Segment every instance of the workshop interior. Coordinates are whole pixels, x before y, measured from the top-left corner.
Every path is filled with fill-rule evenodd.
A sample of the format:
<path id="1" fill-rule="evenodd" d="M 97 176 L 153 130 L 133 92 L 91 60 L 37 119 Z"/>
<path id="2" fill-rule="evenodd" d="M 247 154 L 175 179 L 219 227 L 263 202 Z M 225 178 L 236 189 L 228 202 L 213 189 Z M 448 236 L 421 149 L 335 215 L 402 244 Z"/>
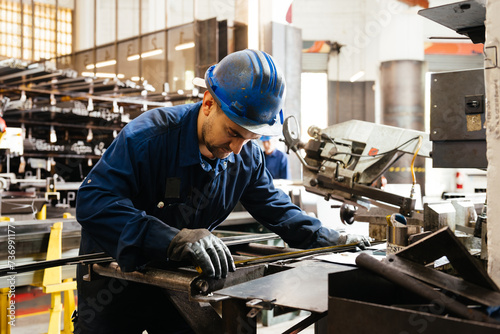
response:
<path id="1" fill-rule="evenodd" d="M 173 304 L 196 333 L 496 333 L 500 332 L 500 221 L 499 193 L 500 135 L 499 71 L 497 50 L 500 38 L 500 2 L 491 0 L 446 1 L 429 0 L 0 0 L 0 333 L 73 333 L 77 305 L 76 264 L 86 267 L 86 281 L 109 277 L 165 288 Z M 287 154 L 291 179 L 274 179 L 274 185 L 289 195 L 293 203 L 334 230 L 363 235 L 372 241 L 369 247 L 350 244 L 308 249 L 291 248 L 280 237 L 263 227 L 240 204 L 214 232 L 231 251 L 237 270 L 220 279 L 206 277 L 192 266 L 167 267 L 151 265 L 135 272 L 122 272 L 116 260 L 104 253 L 79 255 L 81 227 L 75 217 L 76 195 L 84 179 L 126 124 L 148 110 L 202 101 L 205 89 L 194 85 L 194 78 L 203 78 L 207 69 L 234 51 L 257 48 L 270 54 L 281 67 L 287 83 L 282 132 L 277 138 L 276 147 Z"/>

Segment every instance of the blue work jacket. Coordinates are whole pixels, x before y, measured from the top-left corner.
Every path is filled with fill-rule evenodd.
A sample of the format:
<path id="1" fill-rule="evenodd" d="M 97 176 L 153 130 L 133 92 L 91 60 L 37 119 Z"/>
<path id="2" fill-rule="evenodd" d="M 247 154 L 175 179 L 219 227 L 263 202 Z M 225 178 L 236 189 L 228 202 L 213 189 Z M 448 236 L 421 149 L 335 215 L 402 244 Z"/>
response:
<path id="1" fill-rule="evenodd" d="M 264 164 L 264 154 L 257 144 L 252 141 L 248 142 L 237 155 L 231 154 L 225 159 L 215 159 L 209 163 L 200 153 L 197 134 L 197 123 L 201 103 L 154 109 L 144 113 L 125 126 L 84 180 L 77 194 L 76 217 L 82 228 L 82 240 L 80 253 L 104 251 L 116 259 L 123 271 L 132 271 L 152 260 L 166 260 L 168 248 L 172 239 L 183 228 L 195 229 L 199 228 L 214 229 L 225 220 L 239 201 L 258 222 L 279 235 L 292 247 L 306 248 L 334 243 L 338 237 L 337 231 L 322 228 L 319 220 L 309 216 L 291 202 L 289 196 L 273 186 L 271 177 Z"/>
<path id="2" fill-rule="evenodd" d="M 265 154 L 266 167 L 269 171 L 274 179 L 290 179 L 290 172 L 288 166 L 288 158 L 285 153 L 275 148 L 270 154 Z"/>

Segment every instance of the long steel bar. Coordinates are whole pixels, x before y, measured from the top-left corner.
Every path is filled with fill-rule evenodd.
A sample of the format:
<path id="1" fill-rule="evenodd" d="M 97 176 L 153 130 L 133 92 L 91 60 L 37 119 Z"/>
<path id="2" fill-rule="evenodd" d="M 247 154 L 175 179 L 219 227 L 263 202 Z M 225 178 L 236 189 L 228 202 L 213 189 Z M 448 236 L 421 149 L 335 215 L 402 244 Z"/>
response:
<path id="1" fill-rule="evenodd" d="M 96 101 L 104 101 L 121 103 L 138 104 L 146 104 L 152 106 L 161 106 L 163 107 L 168 105 L 168 101 L 164 102 L 157 102 L 151 101 L 144 99 L 134 99 L 131 97 L 123 97 L 119 95 L 120 92 L 118 91 L 118 95 L 115 97 L 108 97 L 96 95 L 92 95 L 87 93 L 78 93 L 62 92 L 58 90 L 42 90 L 30 88 L 24 88 L 17 87 L 19 88 L 13 88 L 13 90 L 23 90 L 26 92 L 30 92 L 42 94 L 47 94 L 64 95 L 68 95 L 74 98 L 78 98 L 78 97 L 87 99 L 91 98 Z"/>
<path id="2" fill-rule="evenodd" d="M 478 303 L 488 306 L 496 306 L 500 305 L 500 292 L 491 290 L 466 281 L 462 278 L 453 276 L 437 270 L 432 269 L 420 264 L 405 259 L 393 254 L 389 254 L 386 259 L 388 265 L 412 277 L 420 280 L 424 282 L 452 292 L 467 298 Z"/>
<path id="3" fill-rule="evenodd" d="M 97 262 L 113 261 L 114 259 L 105 253 L 94 253 L 92 254 L 88 254 L 72 257 L 54 260 L 44 261 L 40 261 L 33 263 L 17 266 L 15 268 L 16 273 L 20 273 L 34 271 L 42 269 L 65 265 L 82 264 Z M 231 240 L 224 243 L 229 246 L 274 239 L 278 237 L 274 234 L 267 234 L 263 236 L 246 237 L 242 239 Z M 10 267 L 0 269 L 0 277 L 6 276 L 9 272 L 13 272 Z M 226 238 L 222 238 L 223 242 Z"/>
<path id="4" fill-rule="evenodd" d="M 9 80 L 11 79 L 25 76 L 26 77 L 30 75 L 39 73 L 44 72 L 49 72 L 45 67 L 37 67 L 32 69 L 28 69 L 24 71 L 21 71 L 6 75 L 0 77 L 0 81 L 5 82 L 3 81 Z"/>
<path id="5" fill-rule="evenodd" d="M 258 235 L 231 237 L 224 237 L 220 239 L 223 241 L 226 246 L 230 246 L 251 243 L 255 243 L 257 242 L 277 239 L 281 238 L 279 236 L 273 233 L 267 233 L 263 235 Z"/>
<path id="6" fill-rule="evenodd" d="M 56 70 L 55 72 L 40 76 L 25 78 L 21 80 L 16 81 L 12 82 L 10 82 L 7 84 L 11 86 L 13 85 L 30 83 L 30 82 L 48 79 L 63 75 L 65 71 L 61 70 Z M 54 85 L 54 83 L 46 83 L 48 84 L 43 84 L 48 86 L 50 85 Z"/>
<path id="7" fill-rule="evenodd" d="M 429 286 L 409 276 L 404 274 L 397 270 L 365 253 L 362 253 L 356 257 L 356 264 L 360 267 L 367 269 L 408 290 L 413 292 L 434 303 L 447 309 L 453 313 L 466 319 L 489 323 L 499 324 L 498 322 L 485 314 L 475 310 L 467 308 L 465 305 L 433 289 Z"/>
<path id="8" fill-rule="evenodd" d="M 54 267 L 65 265 L 76 264 L 84 264 L 90 262 L 98 262 L 111 261 L 114 259 L 108 256 L 104 253 L 94 253 L 92 254 L 81 255 L 74 257 L 66 258 L 54 260 L 42 261 L 37 262 L 24 265 L 16 266 L 13 269 L 9 267 L 0 269 L 0 277 L 6 276 L 10 274 L 15 270 L 16 274 L 33 271 Z"/>
<path id="9" fill-rule="evenodd" d="M 300 257 L 322 253 L 327 252 L 336 251 L 340 252 L 347 251 L 353 251 L 357 246 L 356 242 L 351 244 L 343 245 L 337 245 L 325 247 L 310 249 L 289 252 L 270 255 L 254 258 L 247 259 L 234 262 L 237 266 L 241 265 L 262 263 L 281 260 L 285 260 Z"/>

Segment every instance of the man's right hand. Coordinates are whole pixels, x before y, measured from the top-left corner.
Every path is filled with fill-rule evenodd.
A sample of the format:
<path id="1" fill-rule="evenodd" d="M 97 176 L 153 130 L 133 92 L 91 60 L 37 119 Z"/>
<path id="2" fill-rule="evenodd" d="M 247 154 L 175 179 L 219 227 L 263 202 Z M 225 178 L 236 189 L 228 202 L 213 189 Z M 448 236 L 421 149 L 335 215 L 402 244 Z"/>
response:
<path id="1" fill-rule="evenodd" d="M 201 268 L 202 273 L 210 277 L 221 278 L 227 277 L 228 271 L 234 272 L 236 269 L 230 252 L 226 245 L 218 238 L 206 229 L 182 229 L 172 240 L 168 249 L 167 254 L 168 258 L 175 261 L 181 261 L 186 260 L 190 261 L 196 266 Z"/>

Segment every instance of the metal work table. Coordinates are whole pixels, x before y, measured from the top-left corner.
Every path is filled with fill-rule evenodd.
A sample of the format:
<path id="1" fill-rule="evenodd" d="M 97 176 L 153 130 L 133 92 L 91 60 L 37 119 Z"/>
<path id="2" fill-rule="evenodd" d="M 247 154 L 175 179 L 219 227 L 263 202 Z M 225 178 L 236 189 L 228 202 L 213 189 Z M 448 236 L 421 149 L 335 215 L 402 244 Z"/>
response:
<path id="1" fill-rule="evenodd" d="M 123 273 L 116 263 L 107 264 L 90 264 L 88 280 L 96 279 L 100 276 L 114 277 L 159 286 L 167 290 L 171 300 L 194 330 L 201 333 L 243 333 L 257 333 L 256 316 L 261 310 L 270 310 L 276 308 L 287 311 L 303 310 L 311 312 L 311 315 L 296 326 L 302 330 L 316 322 L 316 333 L 326 333 L 326 316 L 328 309 L 328 274 L 354 270 L 356 266 L 342 265 L 315 260 L 313 254 L 306 257 L 238 267 L 235 273 L 230 273 L 226 279 L 216 280 L 204 278 L 191 268 L 162 269 L 149 268 L 142 272 Z"/>
<path id="2" fill-rule="evenodd" d="M 312 260 L 304 260 L 292 265 L 292 268 L 247 282 L 219 290 L 214 292 L 214 296 L 226 296 L 243 300 L 256 299 L 272 302 L 273 305 L 281 306 L 313 312 L 322 313 L 328 311 L 328 274 L 338 272 L 348 271 L 354 269 L 354 266 L 336 264 L 319 261 L 310 259 Z"/>

